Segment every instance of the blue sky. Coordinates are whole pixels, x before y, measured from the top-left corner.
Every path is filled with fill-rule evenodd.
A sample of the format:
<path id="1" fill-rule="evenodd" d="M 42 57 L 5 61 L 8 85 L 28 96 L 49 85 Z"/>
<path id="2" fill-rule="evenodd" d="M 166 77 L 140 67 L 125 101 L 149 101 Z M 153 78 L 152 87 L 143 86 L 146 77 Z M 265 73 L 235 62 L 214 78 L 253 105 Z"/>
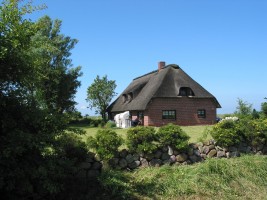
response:
<path id="1" fill-rule="evenodd" d="M 59 19 L 63 20 L 62 33 L 79 40 L 71 56 L 74 66 L 82 66 L 83 75 L 80 79 L 82 84 L 76 96 L 77 109 L 84 114 L 94 115 L 94 111 L 87 108 L 88 104 L 85 100 L 87 88 L 97 75 L 103 76 L 107 75 L 109 80 L 116 80 L 117 86 L 116 91 L 119 95 L 134 78 L 157 69 L 158 61 L 164 61 L 168 64 L 177 64 L 196 81 L 216 97 L 222 107 L 218 112 L 222 114 L 235 112 L 238 97 L 252 104 L 255 109 L 260 110 L 260 106 L 267 94 L 266 88 L 267 84 L 267 0 L 261 0 L 140 0 L 77 0 L 73 1 L 53 0 L 35 0 L 34 4 L 45 3 L 49 7 L 30 16 L 34 19 L 47 14 L 53 19 Z"/>

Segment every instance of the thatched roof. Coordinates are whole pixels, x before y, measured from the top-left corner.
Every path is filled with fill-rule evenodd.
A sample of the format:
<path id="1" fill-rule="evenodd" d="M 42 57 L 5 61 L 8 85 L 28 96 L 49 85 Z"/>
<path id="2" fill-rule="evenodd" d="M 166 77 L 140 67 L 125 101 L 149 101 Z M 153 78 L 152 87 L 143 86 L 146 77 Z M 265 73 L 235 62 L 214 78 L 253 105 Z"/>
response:
<path id="1" fill-rule="evenodd" d="M 191 88 L 193 95 L 189 98 L 209 98 L 213 99 L 217 108 L 221 107 L 216 98 L 199 84 L 195 81 L 181 69 L 178 65 L 172 64 L 173 65 L 168 65 L 159 71 L 157 70 L 136 78 L 129 85 L 115 101 L 109 106 L 108 111 L 111 112 L 117 112 L 139 110 L 145 110 L 150 100 L 153 98 L 163 97 L 168 98 L 178 98 L 179 94 L 180 88 Z"/>

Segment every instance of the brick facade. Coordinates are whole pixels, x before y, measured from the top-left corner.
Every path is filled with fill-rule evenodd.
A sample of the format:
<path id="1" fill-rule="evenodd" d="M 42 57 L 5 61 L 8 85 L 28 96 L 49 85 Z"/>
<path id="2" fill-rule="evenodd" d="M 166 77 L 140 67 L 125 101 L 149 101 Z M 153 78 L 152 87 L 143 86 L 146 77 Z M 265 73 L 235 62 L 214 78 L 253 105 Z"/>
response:
<path id="1" fill-rule="evenodd" d="M 216 121 L 216 106 L 212 99 L 207 99 L 184 97 L 178 97 L 176 98 L 155 98 L 151 100 L 151 101 L 144 112 L 143 110 L 144 116 L 142 120 L 142 124 L 146 126 L 161 126 L 170 123 L 181 125 L 203 125 L 214 124 Z M 162 119 L 162 110 L 176 110 L 176 119 Z M 197 113 L 198 109 L 205 110 L 205 118 L 199 118 Z M 132 111 L 131 113 L 133 121 L 137 116 L 137 111 Z"/>

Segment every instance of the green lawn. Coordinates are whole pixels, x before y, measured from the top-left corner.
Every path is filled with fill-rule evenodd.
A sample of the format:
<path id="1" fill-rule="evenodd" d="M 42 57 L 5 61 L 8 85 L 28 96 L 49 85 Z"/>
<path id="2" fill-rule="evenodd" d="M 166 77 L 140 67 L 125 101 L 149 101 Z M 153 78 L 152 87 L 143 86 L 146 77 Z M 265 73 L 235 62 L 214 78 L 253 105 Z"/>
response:
<path id="1" fill-rule="evenodd" d="M 180 127 L 190 136 L 190 138 L 189 142 L 191 143 L 196 142 L 198 142 L 199 138 L 201 138 L 206 131 L 212 127 L 211 125 L 206 126 L 202 125 L 203 126 L 184 126 Z M 84 141 L 90 136 L 94 136 L 96 133 L 100 128 L 93 128 L 83 125 L 75 125 L 77 126 L 72 126 L 72 127 L 84 129 L 82 130 L 86 131 L 86 134 L 82 136 L 82 137 Z M 123 129 L 115 128 L 112 130 L 116 131 L 116 133 L 126 139 L 126 134 L 128 129 Z M 212 137 L 209 135 L 208 134 L 207 139 L 209 139 Z M 158 129 L 157 127 L 156 129 Z"/>

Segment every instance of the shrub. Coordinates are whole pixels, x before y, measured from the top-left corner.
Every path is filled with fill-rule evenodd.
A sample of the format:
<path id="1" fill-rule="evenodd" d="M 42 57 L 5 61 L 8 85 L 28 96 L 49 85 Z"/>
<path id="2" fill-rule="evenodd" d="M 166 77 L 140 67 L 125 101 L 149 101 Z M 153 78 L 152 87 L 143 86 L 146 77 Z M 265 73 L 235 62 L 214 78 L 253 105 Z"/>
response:
<path id="1" fill-rule="evenodd" d="M 115 131 L 114 131 L 107 129 L 101 129 L 103 130 L 98 130 L 94 138 L 90 136 L 87 141 L 89 148 L 90 148 L 94 149 L 101 159 L 106 160 L 108 160 L 114 157 L 118 151 L 118 148 L 122 145 L 123 141 L 122 137 L 118 136 Z"/>
<path id="2" fill-rule="evenodd" d="M 256 146 L 264 144 L 266 144 L 267 138 L 267 119 L 263 120 L 264 119 L 259 119 L 255 120 L 252 120 L 243 122 L 243 134 L 247 142 L 251 144 L 252 146 Z"/>
<path id="3" fill-rule="evenodd" d="M 105 126 L 105 128 L 116 128 L 116 123 L 113 121 L 108 121 Z"/>
<path id="4" fill-rule="evenodd" d="M 210 133 L 213 138 L 217 143 L 219 145 L 226 147 L 231 146 L 237 144 L 241 142 L 242 137 L 239 130 L 237 128 L 237 124 L 238 122 L 231 120 L 223 120 L 215 125 L 210 131 Z"/>
<path id="5" fill-rule="evenodd" d="M 155 142 L 157 141 L 157 137 L 155 133 L 155 129 L 152 127 L 148 127 L 136 126 L 138 127 L 130 128 L 127 132 L 127 146 L 129 150 L 129 151 L 133 152 L 142 153 L 151 153 L 156 150 L 157 146 Z"/>
<path id="6" fill-rule="evenodd" d="M 161 146 L 166 146 L 168 145 L 177 149 L 178 150 L 185 150 L 188 146 L 188 142 L 190 137 L 182 130 L 180 126 L 171 124 L 170 124 L 160 127 L 157 133 L 158 139 Z"/>

